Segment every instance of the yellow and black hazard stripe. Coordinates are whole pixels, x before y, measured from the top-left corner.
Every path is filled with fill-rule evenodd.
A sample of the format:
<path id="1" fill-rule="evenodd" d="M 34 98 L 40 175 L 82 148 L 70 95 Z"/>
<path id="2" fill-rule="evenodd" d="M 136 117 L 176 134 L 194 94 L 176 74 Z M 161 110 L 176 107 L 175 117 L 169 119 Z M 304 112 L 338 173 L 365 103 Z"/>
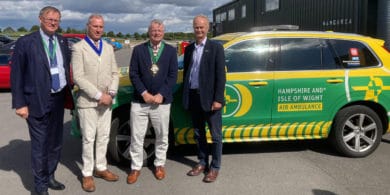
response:
<path id="1" fill-rule="evenodd" d="M 312 139 L 318 139 L 327 138 L 332 122 L 333 121 L 314 121 L 316 122 L 286 123 L 279 123 L 271 125 L 269 124 L 260 124 L 242 125 L 238 126 L 234 125 L 228 126 L 223 126 L 223 142 L 240 142 L 263 141 L 297 140 Z M 175 128 L 175 139 L 177 144 L 195 144 L 193 128 L 189 127 L 184 128 Z M 211 136 L 208 130 L 206 136 L 207 136 L 208 142 L 211 142 Z"/>

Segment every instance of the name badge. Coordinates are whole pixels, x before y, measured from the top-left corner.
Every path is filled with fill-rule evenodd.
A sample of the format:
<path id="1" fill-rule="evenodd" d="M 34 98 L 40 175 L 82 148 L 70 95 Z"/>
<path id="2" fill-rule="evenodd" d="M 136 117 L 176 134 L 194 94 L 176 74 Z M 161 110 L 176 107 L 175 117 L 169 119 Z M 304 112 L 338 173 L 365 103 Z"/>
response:
<path id="1" fill-rule="evenodd" d="M 57 74 L 59 74 L 59 68 L 57 67 L 52 67 L 54 68 L 50 68 L 50 71 L 52 75 Z"/>

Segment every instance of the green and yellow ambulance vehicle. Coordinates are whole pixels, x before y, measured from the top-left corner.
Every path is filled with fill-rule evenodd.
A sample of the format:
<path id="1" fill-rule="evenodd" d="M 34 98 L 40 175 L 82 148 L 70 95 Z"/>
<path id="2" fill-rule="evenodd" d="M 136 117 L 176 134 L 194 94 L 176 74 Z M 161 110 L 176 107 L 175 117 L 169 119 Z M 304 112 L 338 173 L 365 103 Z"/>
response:
<path id="1" fill-rule="evenodd" d="M 226 105 L 223 109 L 223 139 L 224 143 L 320 139 L 327 139 L 341 155 L 352 157 L 364 157 L 374 152 L 380 143 L 382 135 L 389 131 L 390 97 L 390 55 L 383 40 L 355 34 L 328 32 L 294 31 L 262 31 L 260 32 L 245 32 L 225 34 L 211 39 L 222 43 L 225 49 L 227 82 L 225 92 Z M 128 75 L 128 68 L 121 68 L 120 88 L 114 104 L 109 147 L 109 155 L 118 162 L 125 162 L 131 160 L 128 151 L 131 129 L 129 125 L 130 103 L 133 91 Z M 189 113 L 182 108 L 182 70 L 179 70 L 170 120 L 170 145 L 195 144 L 194 136 Z M 154 156 L 154 133 L 151 127 L 145 139 L 145 161 Z M 77 114 L 73 113 L 73 133 L 78 134 L 78 121 Z"/>

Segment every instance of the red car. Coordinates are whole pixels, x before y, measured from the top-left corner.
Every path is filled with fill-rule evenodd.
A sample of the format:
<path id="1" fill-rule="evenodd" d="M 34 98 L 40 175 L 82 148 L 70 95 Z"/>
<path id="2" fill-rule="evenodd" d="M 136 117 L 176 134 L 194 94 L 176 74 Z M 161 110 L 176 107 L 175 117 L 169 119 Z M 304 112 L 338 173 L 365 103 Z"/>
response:
<path id="1" fill-rule="evenodd" d="M 68 40 L 69 49 L 72 49 L 72 45 L 76 43 L 85 38 L 86 34 L 79 34 L 73 33 L 70 33 L 66 34 L 62 34 L 62 36 Z"/>
<path id="2" fill-rule="evenodd" d="M 10 69 L 11 71 L 10 61 L 11 55 L 9 54 L 5 54 L 1 53 L 0 56 L 0 89 L 9 89 L 10 87 Z"/>
<path id="3" fill-rule="evenodd" d="M 66 38 L 77 38 L 84 39 L 86 35 L 87 34 L 83 34 L 71 33 L 66 33 L 61 35 Z"/>

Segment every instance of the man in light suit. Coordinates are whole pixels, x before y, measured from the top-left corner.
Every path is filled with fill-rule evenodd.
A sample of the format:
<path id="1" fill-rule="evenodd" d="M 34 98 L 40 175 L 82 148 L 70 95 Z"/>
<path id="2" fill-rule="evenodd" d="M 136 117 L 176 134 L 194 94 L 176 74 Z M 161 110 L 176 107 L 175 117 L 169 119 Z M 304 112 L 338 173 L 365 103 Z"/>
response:
<path id="1" fill-rule="evenodd" d="M 40 30 L 22 37 L 17 40 L 12 59 L 11 77 L 12 107 L 16 109 L 16 114 L 26 120 L 28 125 L 31 142 L 31 161 L 34 178 L 35 190 L 37 194 L 48 194 L 48 188 L 56 190 L 63 190 L 66 186 L 54 179 L 54 174 L 60 158 L 63 140 L 63 125 L 65 94 L 70 92 L 71 87 L 70 82 L 70 53 L 66 39 L 56 33 L 60 23 L 61 15 L 60 11 L 54 7 L 48 6 L 41 9 L 39 14 Z"/>
<path id="2" fill-rule="evenodd" d="M 79 87 L 77 97 L 78 115 L 79 115 L 82 138 L 82 159 L 83 163 L 82 174 L 82 189 L 88 192 L 95 191 L 95 184 L 92 175 L 98 178 L 102 178 L 107 181 L 117 181 L 119 177 L 108 170 L 107 165 L 106 155 L 109 138 L 112 111 L 111 106 L 118 89 L 119 75 L 113 47 L 101 39 L 104 31 L 104 21 L 101 15 L 94 14 L 89 17 L 87 25 L 87 36 L 81 41 L 73 45 L 72 60 L 73 72 L 75 84 Z M 96 162 L 94 159 L 94 152 L 96 155 Z"/>
<path id="3" fill-rule="evenodd" d="M 209 21 L 207 17 L 202 15 L 197 15 L 193 21 L 193 26 L 196 42 L 192 43 L 186 48 L 184 56 L 183 89 L 183 106 L 191 112 L 195 139 L 197 143 L 199 163 L 190 170 L 187 175 L 192 176 L 196 176 L 206 171 L 207 173 L 203 179 L 204 182 L 214 182 L 217 178 L 221 163 L 222 149 L 222 114 L 221 110 L 225 103 L 224 94 L 226 79 L 224 51 L 222 45 L 207 38 L 207 33 L 209 29 Z M 211 149 L 212 160 L 209 166 L 209 154 L 206 136 L 205 124 L 207 121 L 212 139 L 212 151 Z"/>

